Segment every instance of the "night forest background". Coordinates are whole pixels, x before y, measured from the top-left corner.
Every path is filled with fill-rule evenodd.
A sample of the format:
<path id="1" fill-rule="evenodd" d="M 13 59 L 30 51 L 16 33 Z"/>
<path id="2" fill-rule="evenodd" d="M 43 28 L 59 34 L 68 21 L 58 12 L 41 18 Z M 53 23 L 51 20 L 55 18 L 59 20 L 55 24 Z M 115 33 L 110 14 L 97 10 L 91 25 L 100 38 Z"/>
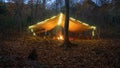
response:
<path id="1" fill-rule="evenodd" d="M 32 25 L 51 17 L 57 15 L 61 12 L 65 14 L 66 7 L 65 6 L 65 0 L 0 0 L 0 68 L 120 68 L 120 0 L 69 0 L 70 6 L 69 11 L 70 9 L 70 17 L 72 17 L 78 20 L 82 21 L 91 25 L 96 26 L 96 30 L 95 34 L 98 38 L 84 39 L 79 38 L 75 40 L 70 40 L 71 44 L 70 43 L 71 47 L 62 47 L 63 41 L 59 40 L 49 39 L 50 38 L 44 39 L 41 37 L 33 36 L 28 28 L 28 26 Z"/>
<path id="2" fill-rule="evenodd" d="M 28 32 L 28 26 L 44 20 L 60 13 L 61 12 L 65 13 L 65 9 L 64 0 L 0 0 L 0 33 L 0 37 L 2 37 L 2 38 L 10 35 L 10 36 L 14 35 L 15 32 L 17 35 L 24 32 Z M 70 0 L 70 17 L 72 17 L 79 20 L 89 24 L 97 27 L 97 31 L 96 32 L 98 36 L 99 34 L 99 38 L 119 38 L 120 36 L 120 1 L 118 0 Z"/>

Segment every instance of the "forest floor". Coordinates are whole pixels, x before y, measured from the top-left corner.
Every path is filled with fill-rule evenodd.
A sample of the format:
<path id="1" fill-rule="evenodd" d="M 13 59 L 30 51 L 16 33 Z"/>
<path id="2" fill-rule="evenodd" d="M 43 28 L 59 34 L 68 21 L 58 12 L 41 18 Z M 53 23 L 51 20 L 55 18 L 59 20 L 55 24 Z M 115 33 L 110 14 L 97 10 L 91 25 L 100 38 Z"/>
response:
<path id="1" fill-rule="evenodd" d="M 8 39 L 4 40 L 0 40 L 0 68 L 5 68 L 3 67 L 10 68 L 120 68 L 120 39 L 102 39 L 82 40 L 74 40 L 70 42 L 77 44 L 78 46 L 73 47 L 66 49 L 60 46 L 62 43 L 62 41 L 54 40 L 50 39 L 46 40 L 44 40 L 41 38 L 37 38 L 30 36 L 23 36 L 19 37 L 12 37 Z M 34 57 L 35 57 L 34 60 L 29 57 L 31 53 L 34 49 L 36 54 Z"/>

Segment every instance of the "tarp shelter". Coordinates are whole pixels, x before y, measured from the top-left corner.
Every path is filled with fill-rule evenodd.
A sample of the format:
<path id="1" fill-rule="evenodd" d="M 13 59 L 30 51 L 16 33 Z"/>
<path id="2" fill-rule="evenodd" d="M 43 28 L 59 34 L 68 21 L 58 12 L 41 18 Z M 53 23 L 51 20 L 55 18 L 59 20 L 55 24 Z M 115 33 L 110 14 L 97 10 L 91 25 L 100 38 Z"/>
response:
<path id="1" fill-rule="evenodd" d="M 33 35 L 36 35 L 37 32 L 40 33 L 46 32 L 56 28 L 58 26 L 62 27 L 63 29 L 64 27 L 65 19 L 65 15 L 61 13 L 56 16 L 54 16 L 50 18 L 43 21 L 37 23 L 33 25 L 29 26 L 29 28 L 31 31 L 32 33 L 33 31 Z M 90 26 L 90 25 L 75 19 L 71 17 L 70 16 L 69 23 L 69 32 L 77 33 L 78 32 L 83 32 L 88 30 L 92 30 L 91 35 L 94 36 L 94 30 L 97 28 L 94 26 Z"/>

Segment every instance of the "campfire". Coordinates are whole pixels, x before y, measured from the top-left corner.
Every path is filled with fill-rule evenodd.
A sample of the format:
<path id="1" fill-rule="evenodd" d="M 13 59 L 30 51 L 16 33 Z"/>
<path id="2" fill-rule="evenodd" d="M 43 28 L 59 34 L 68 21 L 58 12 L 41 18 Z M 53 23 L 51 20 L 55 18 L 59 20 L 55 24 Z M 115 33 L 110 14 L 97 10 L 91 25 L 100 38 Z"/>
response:
<path id="1" fill-rule="evenodd" d="M 64 39 L 63 35 L 58 35 L 57 38 L 59 40 L 64 40 Z"/>

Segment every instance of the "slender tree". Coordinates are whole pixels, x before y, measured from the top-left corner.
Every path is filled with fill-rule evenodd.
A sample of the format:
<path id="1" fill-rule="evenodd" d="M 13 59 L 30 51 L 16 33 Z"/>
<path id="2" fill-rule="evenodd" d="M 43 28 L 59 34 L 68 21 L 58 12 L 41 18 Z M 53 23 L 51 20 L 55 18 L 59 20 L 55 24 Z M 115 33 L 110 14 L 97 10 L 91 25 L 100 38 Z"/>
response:
<path id="1" fill-rule="evenodd" d="M 71 44 L 69 40 L 69 34 L 68 30 L 69 26 L 69 0 L 65 0 L 66 13 L 66 15 L 64 27 L 64 42 L 62 46 L 66 47 L 70 47 Z"/>
<path id="2" fill-rule="evenodd" d="M 65 0 L 66 13 L 65 25 L 63 26 L 65 27 L 64 30 L 64 34 L 65 40 L 64 41 L 68 43 L 69 41 L 68 29 L 69 27 L 69 0 Z"/>

